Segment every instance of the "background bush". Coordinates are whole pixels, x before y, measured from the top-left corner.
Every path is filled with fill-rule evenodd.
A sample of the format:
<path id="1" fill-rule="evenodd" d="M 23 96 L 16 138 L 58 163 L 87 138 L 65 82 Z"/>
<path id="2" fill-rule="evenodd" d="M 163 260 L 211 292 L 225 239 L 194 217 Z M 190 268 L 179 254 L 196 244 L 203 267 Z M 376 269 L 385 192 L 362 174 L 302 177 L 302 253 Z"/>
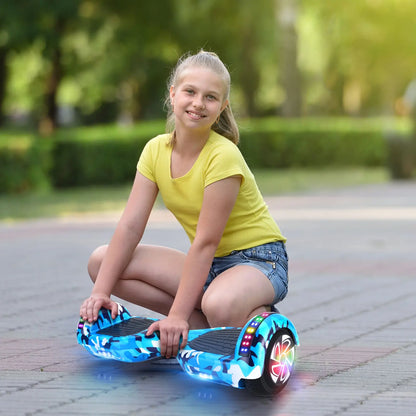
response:
<path id="1" fill-rule="evenodd" d="M 136 163 L 146 140 L 123 140 L 100 140 L 88 141 L 84 143 L 80 141 L 62 140 L 57 141 L 53 148 L 53 167 L 51 171 L 51 179 L 54 187 L 67 187 L 88 185 L 111 184 L 122 183 L 132 179 L 134 176 Z"/>
<path id="2" fill-rule="evenodd" d="M 77 129 L 60 130 L 54 138 L 54 142 L 52 155 L 53 165 L 51 171 L 51 180 L 54 187 L 65 187 L 124 183 L 132 180 L 135 174 L 137 161 L 142 150 L 147 141 L 152 137 L 163 132 L 166 126 L 163 121 L 144 123 L 129 127 L 119 127 L 115 125 L 77 128 Z"/>
<path id="3" fill-rule="evenodd" d="M 141 123 L 133 126 L 125 127 L 114 125 L 65 129 L 59 130 L 52 138 L 42 138 L 34 136 L 10 133 L 0 135 L 0 193 L 19 192 L 52 186 L 57 188 L 106 184 L 115 184 L 129 182 L 134 178 L 138 158 L 146 142 L 151 138 L 164 131 L 164 121 Z M 271 118 L 249 120 L 241 123 L 240 129 L 241 137 L 240 148 L 251 168 L 276 168 L 337 166 L 344 167 L 379 167 L 387 164 L 388 152 L 385 123 L 377 119 L 282 119 Z M 405 132 L 409 127 L 394 120 L 393 128 Z"/>
<path id="4" fill-rule="evenodd" d="M 22 192 L 34 189 L 42 189 L 49 188 L 50 184 L 50 179 L 49 172 L 51 161 L 51 143 L 38 141 L 27 135 L 11 134 L 6 136 L 2 135 L 0 142 L 0 193 L 11 193 Z"/>
<path id="5" fill-rule="evenodd" d="M 240 148 L 250 166 L 258 168 L 322 167 L 327 166 L 365 166 L 369 167 L 382 166 L 386 163 L 387 151 L 385 138 L 386 134 L 386 122 L 379 119 L 305 119 L 278 120 L 274 119 L 251 120 L 241 125 L 241 139 Z M 398 122 L 388 128 L 406 130 L 406 126 Z"/>

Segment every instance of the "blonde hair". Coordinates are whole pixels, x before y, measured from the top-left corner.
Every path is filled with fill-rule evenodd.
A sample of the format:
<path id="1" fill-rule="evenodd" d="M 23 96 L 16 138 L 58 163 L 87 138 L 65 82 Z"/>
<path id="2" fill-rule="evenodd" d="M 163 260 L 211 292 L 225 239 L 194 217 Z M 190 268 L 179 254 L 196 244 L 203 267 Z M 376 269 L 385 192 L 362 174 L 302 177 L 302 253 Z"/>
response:
<path id="1" fill-rule="evenodd" d="M 223 80 L 225 88 L 225 94 L 224 101 L 229 99 L 230 94 L 231 78 L 229 72 L 216 53 L 201 50 L 196 55 L 186 54 L 179 59 L 168 80 L 168 91 L 165 102 L 168 112 L 167 116 L 166 131 L 172 133 L 171 140 L 172 145 L 175 141 L 176 136 L 175 127 L 175 117 L 169 94 L 170 86 L 177 86 L 181 80 L 182 75 L 185 70 L 192 66 L 197 66 L 210 69 L 215 73 Z M 239 141 L 239 132 L 238 127 L 229 103 L 222 112 L 217 120 L 211 127 L 214 131 L 230 140 L 237 145 Z"/>

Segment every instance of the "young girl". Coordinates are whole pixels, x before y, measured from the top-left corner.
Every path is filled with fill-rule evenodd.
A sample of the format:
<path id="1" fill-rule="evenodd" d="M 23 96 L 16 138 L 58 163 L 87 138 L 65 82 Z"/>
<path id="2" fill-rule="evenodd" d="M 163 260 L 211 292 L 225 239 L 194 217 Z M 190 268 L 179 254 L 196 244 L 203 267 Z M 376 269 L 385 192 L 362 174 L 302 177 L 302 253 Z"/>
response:
<path id="1" fill-rule="evenodd" d="M 170 78 L 167 103 L 169 107 L 168 124 L 174 128 L 171 133 L 158 136 L 148 142 L 139 159 L 135 180 L 126 206 L 109 245 L 97 248 L 90 257 L 88 270 L 94 285 L 91 296 L 83 302 L 79 314 L 90 322 L 96 320 L 101 307 L 111 310 L 114 319 L 117 313 L 117 305 L 110 298 L 111 294 L 168 316 L 148 327 L 148 335 L 159 330 L 161 354 L 167 358 L 177 355 L 178 347 L 186 344 L 189 329 L 222 326 L 242 326 L 254 315 L 269 310 L 286 296 L 288 265 L 284 238 L 269 212 L 250 171 L 237 147 L 239 135 L 229 102 L 230 88 L 230 74 L 215 53 L 202 51 L 194 55 L 186 56 L 179 61 Z M 139 244 L 159 190 L 167 208 L 174 214 L 189 236 L 191 245 L 187 254 L 169 248 Z"/>

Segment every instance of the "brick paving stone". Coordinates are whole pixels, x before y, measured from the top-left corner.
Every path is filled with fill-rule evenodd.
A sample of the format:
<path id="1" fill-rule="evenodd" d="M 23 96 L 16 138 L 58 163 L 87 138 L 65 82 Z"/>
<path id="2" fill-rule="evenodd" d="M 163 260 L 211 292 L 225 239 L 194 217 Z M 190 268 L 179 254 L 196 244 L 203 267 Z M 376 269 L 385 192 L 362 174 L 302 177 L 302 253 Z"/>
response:
<path id="1" fill-rule="evenodd" d="M 86 274 L 86 264 L 90 251 L 111 238 L 118 215 L 30 221 L 13 224 L 0 223 L 0 262 L 2 269 L 0 284 L 0 415 L 169 415 L 303 415 L 370 415 L 413 414 L 416 403 L 416 333 L 414 305 L 416 290 L 416 260 L 414 254 L 416 243 L 416 182 L 392 182 L 385 184 L 307 194 L 268 198 L 269 205 L 287 238 L 290 261 L 290 292 L 279 308 L 296 324 L 301 340 L 295 372 L 286 389 L 275 399 L 261 399 L 247 395 L 245 391 L 195 381 L 177 369 L 168 369 L 146 364 L 128 364 L 96 359 L 76 344 L 75 334 L 79 305 L 92 288 Z M 144 235 L 144 242 L 169 245 L 185 251 L 189 246 L 184 233 L 165 210 L 152 212 L 151 225 Z M 133 314 L 159 316 L 150 311 L 125 303 Z"/>

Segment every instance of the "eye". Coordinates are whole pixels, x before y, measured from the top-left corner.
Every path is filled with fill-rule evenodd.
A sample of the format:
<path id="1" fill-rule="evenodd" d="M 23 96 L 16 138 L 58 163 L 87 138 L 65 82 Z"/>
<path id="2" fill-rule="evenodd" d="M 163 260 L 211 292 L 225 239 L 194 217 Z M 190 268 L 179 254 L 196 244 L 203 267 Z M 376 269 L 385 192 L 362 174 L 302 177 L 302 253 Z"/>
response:
<path id="1" fill-rule="evenodd" d="M 194 94 L 194 90 L 193 90 L 189 88 L 188 88 L 184 90 L 186 91 L 185 92 L 190 95 L 193 95 Z"/>
<path id="2" fill-rule="evenodd" d="M 211 101 L 213 101 L 217 100 L 217 97 L 213 95 L 207 95 L 207 99 Z"/>

